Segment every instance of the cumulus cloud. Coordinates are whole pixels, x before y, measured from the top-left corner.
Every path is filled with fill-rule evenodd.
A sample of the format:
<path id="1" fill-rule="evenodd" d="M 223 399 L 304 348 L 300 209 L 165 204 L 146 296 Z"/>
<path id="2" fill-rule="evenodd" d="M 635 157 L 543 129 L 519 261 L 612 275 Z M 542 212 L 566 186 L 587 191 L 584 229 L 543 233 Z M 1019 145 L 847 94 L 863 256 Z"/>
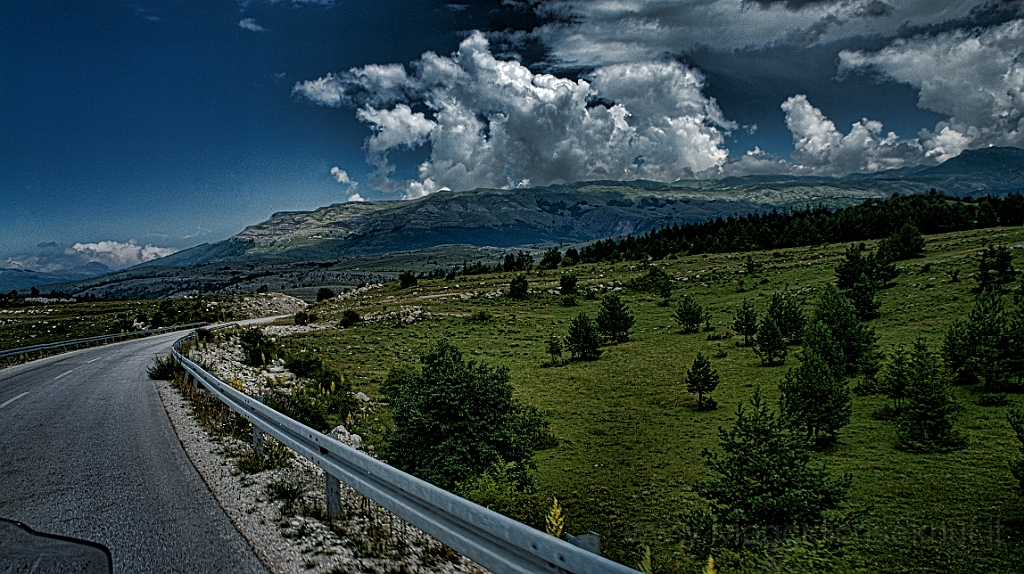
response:
<path id="1" fill-rule="evenodd" d="M 255 32 L 260 32 L 267 31 L 267 29 L 259 25 L 254 18 L 243 18 L 238 22 L 238 26 L 244 29 Z"/>
<path id="2" fill-rule="evenodd" d="M 918 90 L 920 107 L 950 116 L 948 121 L 939 122 L 934 129 L 921 131 L 917 136 L 928 157 L 941 161 L 954 157 L 965 149 L 995 145 L 1024 146 L 1024 19 L 1018 19 L 984 29 L 958 30 L 898 40 L 878 52 L 846 51 L 840 52 L 840 72 L 869 71 L 891 80 L 909 85 Z"/>
<path id="3" fill-rule="evenodd" d="M 428 52 L 410 66 L 411 74 L 402 65 L 368 66 L 296 84 L 294 93 L 320 105 L 357 107 L 356 116 L 373 131 L 366 142 L 367 160 L 378 169 L 369 182 L 378 189 L 401 192 L 408 199 L 445 189 L 465 190 L 480 187 L 514 187 L 582 180 L 640 178 L 671 181 L 722 165 L 727 160 L 723 134 L 737 126 L 723 117 L 716 103 L 702 94 L 704 79 L 699 72 L 674 62 L 602 66 L 584 79 L 574 80 L 534 72 L 517 61 L 497 60 L 482 34 L 473 32 L 449 58 Z M 389 152 L 430 145 L 430 158 L 418 167 L 416 180 L 393 181 Z"/>
<path id="4" fill-rule="evenodd" d="M 159 247 L 148 244 L 141 246 L 133 239 L 126 243 L 114 241 L 102 241 L 94 243 L 76 243 L 71 247 L 64 250 L 65 255 L 71 256 L 86 262 L 96 262 L 101 263 L 112 269 L 119 269 L 154 260 L 175 253 L 177 249 Z"/>
<path id="5" fill-rule="evenodd" d="M 39 245 L 41 251 L 36 254 L 11 257 L 2 262 L 4 267 L 45 272 L 72 270 L 89 266 L 94 269 L 97 263 L 110 270 L 117 270 L 160 258 L 175 253 L 176 249 L 159 247 L 148 244 L 141 246 L 133 239 L 126 243 L 115 241 L 101 241 L 93 243 L 76 243 L 70 247 L 60 248 L 56 242 L 46 242 Z"/>
<path id="6" fill-rule="evenodd" d="M 355 190 L 358 185 L 358 182 L 352 181 L 346 171 L 336 166 L 329 171 L 337 182 L 346 185 L 347 202 L 360 202 L 364 200 Z"/>

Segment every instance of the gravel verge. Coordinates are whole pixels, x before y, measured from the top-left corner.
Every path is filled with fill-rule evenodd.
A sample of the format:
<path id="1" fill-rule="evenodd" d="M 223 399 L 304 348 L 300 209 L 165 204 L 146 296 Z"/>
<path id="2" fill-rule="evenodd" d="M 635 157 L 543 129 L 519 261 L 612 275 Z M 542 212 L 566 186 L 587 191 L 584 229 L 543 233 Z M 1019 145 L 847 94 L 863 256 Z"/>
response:
<path id="1" fill-rule="evenodd" d="M 456 553 L 343 485 L 342 496 L 343 519 L 329 524 L 324 518 L 324 472 L 312 463 L 296 456 L 282 468 L 248 474 L 238 470 L 237 457 L 251 453 L 251 446 L 233 437 L 211 435 L 195 420 L 191 406 L 179 392 L 166 381 L 154 381 L 167 413 L 188 456 L 234 525 L 254 549 L 260 560 L 275 574 L 314 573 L 399 573 L 403 572 L 486 573 L 485 569 Z M 282 491 L 291 493 L 291 497 L 274 495 Z"/>

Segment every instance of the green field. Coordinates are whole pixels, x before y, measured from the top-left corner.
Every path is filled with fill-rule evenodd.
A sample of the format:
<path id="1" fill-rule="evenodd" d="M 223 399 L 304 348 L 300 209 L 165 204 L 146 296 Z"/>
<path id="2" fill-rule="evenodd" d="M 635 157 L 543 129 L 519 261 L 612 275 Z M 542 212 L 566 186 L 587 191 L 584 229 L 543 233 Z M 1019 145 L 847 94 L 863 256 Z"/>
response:
<path id="1" fill-rule="evenodd" d="M 709 474 L 699 451 L 718 444 L 717 428 L 731 425 L 738 405 L 748 400 L 757 384 L 773 399 L 787 369 L 798 364 L 798 348 L 791 348 L 785 367 L 765 367 L 750 349 L 738 346 L 739 336 L 712 342 L 706 332 L 682 335 L 671 313 L 681 293 L 689 293 L 714 313 L 715 335 L 730 330 L 734 311 L 745 298 L 754 301 L 760 314 L 774 291 L 797 296 L 810 313 L 819 288 L 831 281 L 846 245 L 825 246 L 751 253 L 765 267 L 754 277 L 743 273 L 745 254 L 687 256 L 655 263 L 675 279 L 672 306 L 659 306 L 660 298 L 623 289 L 622 294 L 637 319 L 630 342 L 606 347 L 600 360 L 549 367 L 545 341 L 553 334 L 565 336 L 569 321 L 582 310 L 595 317 L 600 300 L 579 298 L 579 307 L 563 307 L 558 296 L 547 293 L 565 270 L 530 273 L 531 298 L 521 302 L 482 295 L 508 285 L 511 273 L 426 281 L 403 291 L 395 282 L 354 300 L 323 302 L 310 309 L 322 317 L 335 318 L 348 307 L 364 315 L 419 305 L 430 316 L 409 325 L 382 322 L 284 340 L 288 349 L 316 352 L 340 371 L 359 389 L 373 396 L 389 369 L 399 363 L 416 364 L 420 355 L 442 337 L 453 341 L 468 357 L 509 367 L 518 397 L 545 412 L 559 446 L 537 454 L 535 480 L 543 493 L 559 497 L 567 517 L 568 533 L 600 532 L 605 555 L 635 565 L 645 544 L 653 547 L 655 572 L 699 571 L 699 564 L 679 549 L 681 518 L 704 503 L 692 491 L 693 482 Z M 815 455 L 834 471 L 854 473 L 848 510 L 865 513 L 862 534 L 845 538 L 846 546 L 835 551 L 801 548 L 788 554 L 779 571 L 949 572 L 1019 572 L 1024 560 L 1024 504 L 1006 462 L 1018 455 L 1018 444 L 1005 418 L 1007 409 L 1024 404 L 1024 396 L 1010 395 L 1010 406 L 981 407 L 974 388 L 957 387 L 954 394 L 963 408 L 959 429 L 970 439 L 968 448 L 948 454 L 914 454 L 896 450 L 894 424 L 871 417 L 888 402 L 883 396 L 854 396 L 854 416 L 833 448 Z M 1024 228 L 1004 228 L 929 236 L 924 257 L 902 262 L 903 271 L 892 288 L 882 291 L 881 317 L 873 321 L 883 352 L 921 336 L 937 351 L 950 321 L 970 311 L 978 253 L 984 244 L 1015 245 L 1024 242 Z M 682 381 L 697 351 L 710 355 L 723 380 L 715 394 L 719 409 L 700 413 Z M 636 263 L 576 265 L 582 288 L 615 288 L 644 273 Z M 740 555 L 718 557 L 719 571 L 759 571 Z M 388 417 L 383 413 L 356 429 L 379 441 Z M 482 310 L 493 316 L 488 322 L 470 321 L 468 315 Z M 1015 251 L 1017 268 L 1024 267 L 1024 258 Z"/>

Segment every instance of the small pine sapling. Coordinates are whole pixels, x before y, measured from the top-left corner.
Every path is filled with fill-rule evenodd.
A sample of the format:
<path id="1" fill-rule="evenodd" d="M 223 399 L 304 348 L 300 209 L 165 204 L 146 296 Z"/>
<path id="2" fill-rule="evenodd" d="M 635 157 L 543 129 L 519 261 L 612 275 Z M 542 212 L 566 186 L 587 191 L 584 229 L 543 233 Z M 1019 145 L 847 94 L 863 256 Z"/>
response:
<path id="1" fill-rule="evenodd" d="M 711 361 L 699 351 L 686 377 L 687 390 L 698 395 L 697 410 L 714 410 L 718 404 L 710 397 L 705 398 L 704 395 L 715 391 L 720 381 L 720 376 L 712 366 Z"/>

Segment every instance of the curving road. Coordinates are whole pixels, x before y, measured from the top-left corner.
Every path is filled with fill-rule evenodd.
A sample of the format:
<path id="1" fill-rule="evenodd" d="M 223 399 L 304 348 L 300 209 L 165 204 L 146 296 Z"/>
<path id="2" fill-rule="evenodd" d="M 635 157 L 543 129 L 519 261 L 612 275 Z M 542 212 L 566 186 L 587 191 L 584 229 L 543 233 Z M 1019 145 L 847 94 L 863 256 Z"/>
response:
<path id="1" fill-rule="evenodd" d="M 267 572 L 250 547 L 228 519 L 183 450 L 146 370 L 156 355 L 167 353 L 179 332 L 68 353 L 0 370 L 0 517 L 21 521 L 35 530 L 92 540 L 110 548 L 116 572 L 184 572 Z"/>

